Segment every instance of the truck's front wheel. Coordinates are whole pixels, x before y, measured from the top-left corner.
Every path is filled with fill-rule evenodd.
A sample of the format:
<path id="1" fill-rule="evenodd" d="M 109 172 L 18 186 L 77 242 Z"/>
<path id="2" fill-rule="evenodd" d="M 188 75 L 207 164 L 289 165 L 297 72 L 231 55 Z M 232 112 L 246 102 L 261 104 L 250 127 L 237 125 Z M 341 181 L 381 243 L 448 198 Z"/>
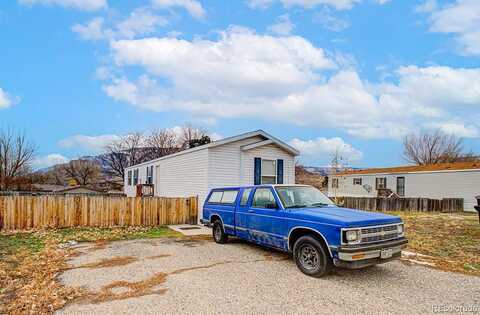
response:
<path id="1" fill-rule="evenodd" d="M 302 236 L 295 242 L 293 251 L 293 255 L 296 263 L 298 267 L 301 271 L 307 275 L 315 277 L 321 277 L 329 272 L 332 263 L 330 257 L 325 250 L 318 240 L 311 236 Z"/>
<path id="2" fill-rule="evenodd" d="M 217 220 L 213 223 L 213 227 L 212 232 L 214 240 L 216 243 L 223 244 L 227 243 L 228 239 L 228 235 L 224 232 L 223 224 L 222 224 L 221 220 Z"/>

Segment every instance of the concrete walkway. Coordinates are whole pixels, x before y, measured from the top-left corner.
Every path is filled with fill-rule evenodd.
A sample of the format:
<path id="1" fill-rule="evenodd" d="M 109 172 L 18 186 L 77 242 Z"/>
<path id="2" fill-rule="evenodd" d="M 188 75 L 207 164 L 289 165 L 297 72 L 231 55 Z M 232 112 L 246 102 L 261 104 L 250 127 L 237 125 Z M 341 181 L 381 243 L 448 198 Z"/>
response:
<path id="1" fill-rule="evenodd" d="M 167 226 L 171 229 L 184 235 L 189 236 L 207 235 L 211 235 L 212 233 L 210 228 L 200 225 L 196 225 L 183 224 L 179 225 L 173 225 Z"/>

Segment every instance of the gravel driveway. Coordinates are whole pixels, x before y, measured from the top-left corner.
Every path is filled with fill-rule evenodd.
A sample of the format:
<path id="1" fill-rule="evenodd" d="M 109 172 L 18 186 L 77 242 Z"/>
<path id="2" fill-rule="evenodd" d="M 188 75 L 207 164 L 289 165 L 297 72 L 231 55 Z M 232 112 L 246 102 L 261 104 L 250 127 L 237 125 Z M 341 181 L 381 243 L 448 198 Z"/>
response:
<path id="1" fill-rule="evenodd" d="M 70 263 L 78 268 L 69 270 L 61 275 L 61 281 L 68 286 L 83 286 L 89 293 L 85 299 L 71 303 L 57 314 L 171 314 L 175 313 L 200 314 L 225 313 L 272 314 L 419 314 L 432 313 L 432 305 L 467 306 L 480 304 L 480 278 L 439 271 L 420 266 L 410 266 L 398 261 L 358 271 L 338 270 L 326 277 L 319 279 L 311 278 L 302 274 L 288 255 L 238 241 L 223 245 L 216 244 L 209 240 L 154 239 L 113 242 L 105 246 L 89 244 L 79 246 L 80 253 Z"/>

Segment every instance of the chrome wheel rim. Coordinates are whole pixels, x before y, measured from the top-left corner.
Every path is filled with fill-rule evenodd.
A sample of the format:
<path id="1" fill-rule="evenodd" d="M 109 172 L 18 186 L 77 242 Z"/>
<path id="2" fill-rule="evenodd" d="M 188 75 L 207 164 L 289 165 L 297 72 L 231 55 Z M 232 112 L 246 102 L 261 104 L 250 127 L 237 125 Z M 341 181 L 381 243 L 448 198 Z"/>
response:
<path id="1" fill-rule="evenodd" d="M 313 270 L 318 269 L 318 268 L 320 264 L 319 255 L 317 249 L 311 245 L 307 244 L 301 246 L 299 250 L 299 261 L 303 268 L 307 270 Z"/>
<path id="2" fill-rule="evenodd" d="M 214 232 L 214 236 L 216 241 L 219 241 L 221 238 L 222 232 L 222 228 L 220 224 L 217 224 L 215 227 Z"/>

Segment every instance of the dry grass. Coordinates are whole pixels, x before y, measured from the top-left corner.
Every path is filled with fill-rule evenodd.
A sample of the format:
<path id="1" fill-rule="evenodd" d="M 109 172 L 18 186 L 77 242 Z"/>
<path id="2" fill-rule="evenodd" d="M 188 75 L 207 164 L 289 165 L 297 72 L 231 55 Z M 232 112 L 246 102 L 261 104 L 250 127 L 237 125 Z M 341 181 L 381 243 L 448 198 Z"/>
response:
<path id="1" fill-rule="evenodd" d="M 407 238 L 409 239 L 408 250 L 432 257 L 422 257 L 421 260 L 434 263 L 436 267 L 443 270 L 463 273 L 480 276 L 480 224 L 478 221 L 478 216 L 474 214 L 421 213 L 394 213 L 402 217 L 405 223 Z"/>
<path id="2" fill-rule="evenodd" d="M 73 288 L 68 288 L 60 284 L 57 280 L 57 275 L 68 267 L 64 258 L 68 257 L 69 250 L 64 249 L 60 249 L 55 241 L 48 241 L 40 252 L 33 254 L 25 249 L 0 261 L 1 266 L 0 283 L 2 290 L 0 293 L 0 314 L 49 314 L 62 307 L 70 300 L 72 300 L 81 295 L 80 290 Z"/>
<path id="3" fill-rule="evenodd" d="M 79 253 L 62 244 L 72 241 L 92 241 L 97 243 L 90 250 L 98 250 L 106 247 L 109 241 L 127 239 L 167 237 L 177 237 L 182 235 L 164 227 L 147 228 L 136 227 L 134 228 L 81 228 L 49 230 L 23 233 L 0 233 L 0 314 L 50 314 L 61 308 L 68 302 L 89 294 L 78 288 L 69 288 L 62 285 L 57 281 L 57 276 L 62 272 L 70 268 L 65 260 Z M 79 266 L 81 268 L 103 268 L 126 265 L 135 261 L 135 257 L 117 257 Z M 152 282 L 147 282 L 145 286 L 156 283 L 161 280 L 158 279 Z M 110 290 L 115 289 L 114 285 Z M 103 293 L 108 292 L 108 288 Z"/>

